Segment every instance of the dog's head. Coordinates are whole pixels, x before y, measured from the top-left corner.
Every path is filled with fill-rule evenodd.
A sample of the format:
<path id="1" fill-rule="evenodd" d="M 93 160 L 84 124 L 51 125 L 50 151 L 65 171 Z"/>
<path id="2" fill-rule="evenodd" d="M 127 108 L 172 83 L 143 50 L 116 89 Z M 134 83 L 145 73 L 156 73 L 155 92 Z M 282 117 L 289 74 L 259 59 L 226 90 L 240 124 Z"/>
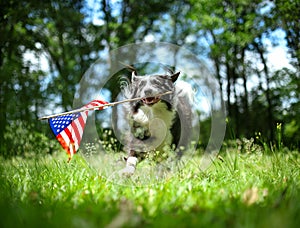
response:
<path id="1" fill-rule="evenodd" d="M 137 97 L 144 97 L 141 101 L 143 105 L 151 106 L 152 105 L 160 101 L 162 97 L 156 95 L 163 93 L 174 90 L 174 83 L 177 79 L 180 73 L 181 72 L 173 73 L 170 75 L 156 75 L 138 76 L 135 71 L 132 72 L 131 85 L 131 92 L 132 98 Z M 168 98 L 165 95 L 164 99 Z"/>

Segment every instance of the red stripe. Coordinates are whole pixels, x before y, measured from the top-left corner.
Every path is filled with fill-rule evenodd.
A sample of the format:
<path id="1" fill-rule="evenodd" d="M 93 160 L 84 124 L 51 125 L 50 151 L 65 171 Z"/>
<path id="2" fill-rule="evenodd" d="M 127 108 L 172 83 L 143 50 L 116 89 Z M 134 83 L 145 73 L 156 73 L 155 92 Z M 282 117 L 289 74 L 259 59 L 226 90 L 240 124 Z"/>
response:
<path id="1" fill-rule="evenodd" d="M 71 124 L 72 130 L 71 129 L 72 133 L 72 134 L 75 138 L 74 141 L 77 141 L 79 146 L 81 140 L 81 136 L 79 131 L 77 127 L 75 122 L 73 121 Z M 79 117 L 78 119 L 79 119 L 83 117 Z"/>
<path id="2" fill-rule="evenodd" d="M 79 120 L 82 130 L 81 134 L 79 131 L 78 134 L 79 132 L 79 137 L 77 138 L 78 142 L 78 146 L 80 146 L 80 144 L 82 137 L 84 131 L 85 123 L 82 116 L 81 118 L 80 116 Z"/>
<path id="3" fill-rule="evenodd" d="M 74 143 L 73 135 L 72 134 L 68 128 L 65 128 L 64 131 L 67 135 L 70 140 L 70 143 Z"/>
<path id="4" fill-rule="evenodd" d="M 84 120 L 82 116 L 81 115 L 78 119 L 82 128 L 82 131 L 84 129 L 85 125 L 85 124 Z"/>
<path id="5" fill-rule="evenodd" d="M 72 121 L 70 130 L 68 127 L 64 129 L 65 134 L 66 134 L 70 141 L 70 143 L 66 143 L 61 134 L 57 135 L 57 139 L 69 155 L 71 155 L 70 150 L 70 146 L 74 145 L 74 142 L 78 142 L 77 143 L 79 147 L 81 140 L 82 136 L 79 131 L 74 121 Z M 84 120 L 82 116 L 81 115 L 78 119 L 79 122 L 82 128 L 83 131 L 85 124 Z M 74 147 L 74 153 L 76 152 Z"/>
<path id="6" fill-rule="evenodd" d="M 61 135 L 60 133 L 59 135 L 56 136 L 58 137 L 56 137 L 59 142 L 63 148 L 65 151 L 66 149 L 67 154 L 71 155 L 70 154 L 70 150 L 69 146 L 65 141 Z"/>
<path id="7" fill-rule="evenodd" d="M 80 132 L 78 127 L 77 126 L 73 120 L 70 125 L 64 129 L 63 134 L 66 139 L 65 134 L 70 141 L 71 142 L 66 142 L 61 134 L 62 134 L 62 132 L 56 136 L 57 139 L 63 148 L 67 153 L 69 157 L 69 161 L 70 160 L 72 156 L 71 152 L 71 148 L 73 148 L 73 153 L 76 154 L 75 145 L 74 141 L 79 146 L 81 141 L 86 120 L 88 116 L 88 111 L 85 112 L 86 118 L 84 118 L 81 114 L 78 118 L 78 121 L 82 129 L 82 132 Z M 92 101 L 83 107 L 93 107 L 98 106 L 109 103 L 101 100 L 94 100 Z M 103 108 L 104 107 L 100 107 L 97 109 L 102 110 Z"/>
<path id="8" fill-rule="evenodd" d="M 94 100 L 92 101 L 86 105 L 84 106 L 88 108 L 98 106 L 109 103 L 101 100 Z M 104 108 L 102 107 L 97 108 L 100 110 L 101 110 Z"/>

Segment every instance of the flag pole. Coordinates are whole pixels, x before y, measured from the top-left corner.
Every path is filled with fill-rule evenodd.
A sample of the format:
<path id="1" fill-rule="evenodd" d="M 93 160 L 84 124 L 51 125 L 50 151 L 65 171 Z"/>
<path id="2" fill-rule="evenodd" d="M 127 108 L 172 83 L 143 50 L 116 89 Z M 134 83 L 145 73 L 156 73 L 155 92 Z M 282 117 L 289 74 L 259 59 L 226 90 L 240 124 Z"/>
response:
<path id="1" fill-rule="evenodd" d="M 98 108 L 104 108 L 113 106 L 121 104 L 128 102 L 131 102 L 141 100 L 146 98 L 148 97 L 144 97 L 142 98 L 137 98 L 127 99 L 120 101 L 104 104 L 101 105 L 88 108 L 81 108 L 65 112 L 51 115 L 41 117 L 37 120 L 45 120 L 47 119 L 56 117 L 71 114 L 86 111 L 94 110 Z M 167 92 L 155 95 L 151 97 L 156 97 L 165 95 L 170 94 L 173 92 L 171 91 L 167 91 Z"/>

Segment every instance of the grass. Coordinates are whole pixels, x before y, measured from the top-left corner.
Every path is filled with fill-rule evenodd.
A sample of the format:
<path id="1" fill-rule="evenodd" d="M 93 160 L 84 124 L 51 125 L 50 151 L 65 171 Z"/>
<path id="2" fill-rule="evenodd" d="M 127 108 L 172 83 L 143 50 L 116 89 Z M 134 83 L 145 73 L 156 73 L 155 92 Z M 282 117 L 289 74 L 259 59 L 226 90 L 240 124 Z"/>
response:
<path id="1" fill-rule="evenodd" d="M 239 148 L 226 148 L 207 170 L 202 170 L 200 166 L 201 158 L 196 155 L 183 169 L 171 176 L 167 176 L 161 181 L 151 177 L 149 186 L 141 180 L 143 176 L 141 172 L 136 173 L 134 177 L 128 179 L 120 184 L 107 178 L 88 166 L 84 159 L 76 155 L 70 163 L 66 163 L 66 158 L 63 153 L 36 159 L 24 159 L 20 158 L 4 159 L 0 157 L 0 227 L 157 227 L 300 227 L 300 154 L 296 151 L 292 152 L 282 148 L 274 152 L 264 149 L 257 148 L 247 149 L 242 153 Z M 103 163 L 104 167 L 109 163 Z"/>

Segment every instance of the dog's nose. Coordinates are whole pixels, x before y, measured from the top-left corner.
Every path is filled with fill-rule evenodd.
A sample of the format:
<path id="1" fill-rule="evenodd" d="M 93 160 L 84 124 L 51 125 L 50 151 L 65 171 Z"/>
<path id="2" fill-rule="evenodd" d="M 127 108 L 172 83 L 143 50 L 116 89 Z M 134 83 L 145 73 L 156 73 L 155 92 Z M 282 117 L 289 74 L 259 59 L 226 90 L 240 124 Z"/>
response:
<path id="1" fill-rule="evenodd" d="M 145 95 L 146 96 L 152 96 L 153 94 L 152 90 L 146 90 L 144 91 Z"/>

